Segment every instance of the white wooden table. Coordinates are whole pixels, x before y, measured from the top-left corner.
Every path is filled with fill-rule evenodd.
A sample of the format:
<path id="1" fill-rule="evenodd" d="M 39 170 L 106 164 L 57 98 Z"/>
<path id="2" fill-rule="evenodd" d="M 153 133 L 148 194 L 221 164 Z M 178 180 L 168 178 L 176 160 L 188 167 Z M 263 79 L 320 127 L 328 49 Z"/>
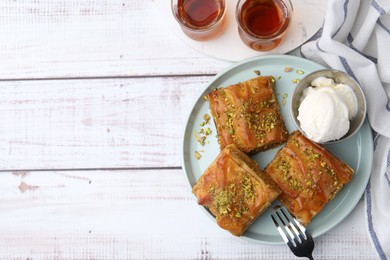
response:
<path id="1" fill-rule="evenodd" d="M 200 209 L 186 182 L 181 166 L 180 142 L 185 119 L 193 101 L 213 75 L 231 64 L 208 57 L 193 50 L 180 41 L 161 20 L 152 0 L 88 0 L 3 0 L 0 6 L 0 259 L 295 259 L 286 246 L 274 246 L 251 243 L 235 237 L 217 227 Z M 364 219 L 364 207 L 361 201 L 353 212 L 337 227 L 317 239 L 314 257 L 320 259 L 375 259 L 374 252 L 369 242 Z"/>

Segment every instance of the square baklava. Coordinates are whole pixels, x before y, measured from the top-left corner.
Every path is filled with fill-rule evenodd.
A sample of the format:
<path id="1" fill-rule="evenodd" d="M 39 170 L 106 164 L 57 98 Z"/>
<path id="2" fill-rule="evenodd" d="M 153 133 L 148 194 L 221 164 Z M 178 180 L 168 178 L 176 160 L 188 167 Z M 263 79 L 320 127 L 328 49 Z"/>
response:
<path id="1" fill-rule="evenodd" d="M 260 170 L 256 162 L 242 152 L 233 144 L 226 146 L 206 170 L 194 186 L 193 192 L 197 198 L 199 204 L 207 207 L 212 214 L 216 217 L 217 222 L 220 227 L 229 231 L 236 236 L 240 236 L 261 213 L 268 208 L 281 192 L 279 188 Z"/>
<path id="2" fill-rule="evenodd" d="M 274 79 L 270 76 L 258 77 L 223 88 L 215 89 L 205 97 L 209 100 L 210 107 L 216 126 L 220 148 L 222 149 L 229 144 L 234 144 L 242 151 L 246 153 L 253 153 L 273 147 L 286 141 L 288 137 L 288 133 L 285 126 L 283 118 L 280 112 L 280 108 L 274 92 Z"/>
<path id="3" fill-rule="evenodd" d="M 308 225 L 312 219 L 337 193 L 342 187 L 350 181 L 355 171 L 345 163 L 333 155 L 322 146 L 311 141 L 298 131 L 294 131 L 290 136 L 284 148 L 279 151 L 275 157 L 264 170 L 265 174 L 271 178 L 279 187 L 283 192 L 278 198 L 291 213 L 304 225 Z"/>

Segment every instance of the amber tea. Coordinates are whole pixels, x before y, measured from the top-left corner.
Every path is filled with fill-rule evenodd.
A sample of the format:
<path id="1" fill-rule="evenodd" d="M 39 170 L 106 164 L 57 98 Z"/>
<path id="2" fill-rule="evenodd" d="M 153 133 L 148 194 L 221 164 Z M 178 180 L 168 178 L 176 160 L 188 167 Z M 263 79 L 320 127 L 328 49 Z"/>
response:
<path id="1" fill-rule="evenodd" d="M 254 49 L 260 51 L 267 51 L 272 49 L 279 45 L 284 37 L 286 31 L 290 22 L 292 10 L 292 6 L 290 0 L 250 0 L 242 1 L 240 0 L 237 6 L 236 15 L 237 21 L 239 28 L 239 33 L 241 38 L 245 44 Z"/>
<path id="2" fill-rule="evenodd" d="M 207 40 L 215 37 L 222 33 L 225 27 L 224 17 L 225 15 L 225 0 L 172 0 L 172 10 L 175 17 L 181 26 L 184 33 L 191 38 L 197 40 Z"/>

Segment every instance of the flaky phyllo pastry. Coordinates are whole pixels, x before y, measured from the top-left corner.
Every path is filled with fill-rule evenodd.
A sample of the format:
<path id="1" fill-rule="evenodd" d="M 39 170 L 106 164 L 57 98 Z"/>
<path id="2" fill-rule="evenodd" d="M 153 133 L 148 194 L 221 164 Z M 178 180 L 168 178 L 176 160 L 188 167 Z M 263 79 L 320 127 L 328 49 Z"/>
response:
<path id="1" fill-rule="evenodd" d="M 242 151 L 246 153 L 252 153 L 265 150 L 286 141 L 288 136 L 283 119 L 280 113 L 279 105 L 274 94 L 274 79 L 269 76 L 264 77 L 258 77 L 224 88 L 216 89 L 206 96 L 209 102 L 211 111 L 216 125 L 220 147 L 222 149 L 229 144 L 234 144 Z"/>
<path id="2" fill-rule="evenodd" d="M 350 181 L 354 173 L 353 169 L 333 155 L 323 147 L 311 141 L 298 131 L 296 131 L 291 134 L 285 147 L 280 150 L 264 171 L 279 187 L 283 192 L 278 198 L 284 205 L 302 224 L 307 225 L 312 219 L 336 194 L 344 185 Z"/>
<path id="3" fill-rule="evenodd" d="M 197 198 L 200 205 L 206 206 L 209 210 L 216 218 L 217 222 L 220 227 L 229 231 L 233 234 L 238 236 L 242 234 L 247 228 L 263 211 L 267 209 L 280 193 L 280 189 L 265 175 L 261 171 L 255 162 L 233 144 L 225 147 L 203 174 L 193 188 L 193 192 Z"/>

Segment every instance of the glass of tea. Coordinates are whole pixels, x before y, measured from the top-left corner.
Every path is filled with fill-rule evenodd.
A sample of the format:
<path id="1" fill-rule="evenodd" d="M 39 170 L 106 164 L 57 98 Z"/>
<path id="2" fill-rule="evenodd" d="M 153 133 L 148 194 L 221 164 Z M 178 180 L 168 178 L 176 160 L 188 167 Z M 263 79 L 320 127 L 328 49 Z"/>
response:
<path id="1" fill-rule="evenodd" d="M 183 32 L 189 37 L 195 40 L 202 41 L 208 40 L 216 37 L 222 33 L 226 26 L 225 16 L 226 10 L 225 0 L 171 0 L 172 13 L 180 25 Z"/>
<path id="2" fill-rule="evenodd" d="M 236 7 L 236 18 L 240 37 L 246 45 L 257 51 L 268 51 L 276 47 L 281 43 L 287 32 L 293 11 L 293 7 L 290 0 L 239 0 Z"/>

